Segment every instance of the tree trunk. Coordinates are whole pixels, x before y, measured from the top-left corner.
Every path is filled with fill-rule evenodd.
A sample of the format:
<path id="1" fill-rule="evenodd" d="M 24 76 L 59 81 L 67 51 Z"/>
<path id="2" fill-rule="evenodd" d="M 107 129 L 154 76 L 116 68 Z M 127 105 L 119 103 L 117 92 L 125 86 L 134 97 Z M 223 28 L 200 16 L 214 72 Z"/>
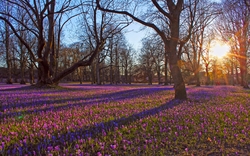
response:
<path id="1" fill-rule="evenodd" d="M 247 75 L 248 74 L 247 71 L 247 44 L 248 40 L 247 33 L 248 32 L 247 28 L 248 22 L 243 20 L 244 25 L 243 30 L 243 34 L 241 35 L 244 35 L 240 37 L 240 55 L 239 60 L 240 64 L 241 80 L 241 84 L 243 87 L 244 88 L 249 88 L 248 84 Z"/>
<path id="2" fill-rule="evenodd" d="M 5 23 L 5 38 L 6 36 L 5 40 L 5 44 L 6 56 L 7 72 L 7 79 L 6 83 L 8 84 L 12 84 L 13 83 L 12 80 L 12 76 L 11 78 L 12 72 L 11 63 L 10 54 L 9 39 L 9 27 L 7 23 Z"/>
<path id="3" fill-rule="evenodd" d="M 231 85 L 233 85 L 234 86 L 235 85 L 235 82 L 234 82 L 234 63 L 233 63 L 233 60 L 231 61 Z M 232 58 L 233 59 L 233 58 Z"/>
<path id="4" fill-rule="evenodd" d="M 83 76 L 81 68 L 78 68 L 77 71 L 78 78 L 81 85 L 83 82 Z"/>
<path id="5" fill-rule="evenodd" d="M 186 89 L 185 88 L 185 84 L 183 79 L 182 76 L 180 69 L 177 64 L 177 63 L 172 62 L 174 63 L 172 63 L 170 64 L 170 68 L 174 83 L 175 95 L 175 99 L 179 99 L 183 100 L 187 99 Z"/>
<path id="6" fill-rule="evenodd" d="M 26 84 L 24 74 L 25 76 L 25 61 L 24 54 L 25 52 L 23 48 L 23 44 L 20 43 L 20 48 L 21 52 L 20 56 L 21 54 L 20 58 L 20 62 L 21 74 L 21 79 L 20 84 Z"/>
<path id="7" fill-rule="evenodd" d="M 175 99 L 185 100 L 187 99 L 187 95 L 184 81 L 182 75 L 181 71 L 178 65 L 178 60 L 177 47 L 179 36 L 179 17 L 177 14 L 176 19 L 172 19 L 170 22 L 171 38 L 169 41 L 169 45 L 168 43 L 165 43 L 165 50 L 168 51 L 169 51 L 169 58 L 170 68 L 174 83 L 175 95 Z M 180 10 L 179 14 L 181 12 Z M 170 47 L 167 47 L 168 46 Z"/>
<path id="8" fill-rule="evenodd" d="M 195 73 L 196 80 L 196 84 L 197 88 L 199 86 L 201 86 L 200 81 L 200 77 L 198 72 Z"/>
<path id="9" fill-rule="evenodd" d="M 125 84 L 128 84 L 128 70 L 126 66 L 125 71 Z"/>
<path id="10" fill-rule="evenodd" d="M 160 65 L 157 65 L 157 74 L 158 80 L 158 84 L 161 84 L 161 76 L 160 69 Z"/>
<path id="11" fill-rule="evenodd" d="M 97 59 L 96 68 L 96 79 L 97 85 L 101 85 L 100 74 L 100 72 L 99 63 Z"/>
<path id="12" fill-rule="evenodd" d="M 111 45 L 110 58 L 110 84 L 113 84 L 113 55 L 112 57 L 113 53 L 112 54 L 113 49 Z"/>
<path id="13" fill-rule="evenodd" d="M 148 85 L 152 85 L 152 75 L 150 67 L 148 67 L 147 72 L 148 81 Z"/>
<path id="14" fill-rule="evenodd" d="M 206 66 L 206 74 L 207 76 L 206 81 L 206 85 L 209 85 L 210 83 L 210 77 L 208 68 L 208 64 L 206 64 L 205 68 Z"/>
<path id="15" fill-rule="evenodd" d="M 125 64 L 125 84 L 129 83 L 128 82 L 128 59 L 126 57 Z"/>
<path id="16" fill-rule="evenodd" d="M 164 85 L 168 85 L 168 65 L 167 67 L 168 63 L 167 51 L 165 51 L 165 80 Z"/>
<path id="17" fill-rule="evenodd" d="M 115 84 L 118 84 L 119 82 L 119 65 L 118 58 L 119 60 L 118 55 L 118 48 L 116 44 L 115 57 Z"/>
<path id="18" fill-rule="evenodd" d="M 245 62 L 247 62 L 243 59 L 240 61 L 242 61 L 240 69 L 241 75 L 241 84 L 243 87 L 244 88 L 249 88 L 247 78 L 247 71 L 246 66 L 247 66 Z"/>
<path id="19" fill-rule="evenodd" d="M 30 65 L 29 75 L 30 79 L 30 83 L 31 85 L 35 83 L 34 80 L 34 64 L 33 66 L 32 61 Z"/>
<path id="20" fill-rule="evenodd" d="M 238 67 L 236 65 L 235 68 L 236 76 L 237 84 L 240 84 L 239 74 L 238 71 Z"/>
<path id="21" fill-rule="evenodd" d="M 60 73 L 53 79 L 53 83 L 56 84 L 58 84 L 61 79 L 75 71 L 77 68 L 83 66 L 87 66 L 91 65 L 94 59 L 99 52 L 103 49 L 104 43 L 104 42 L 102 43 L 98 46 L 96 48 L 91 55 L 90 58 L 85 60 L 85 59 L 79 61 L 74 64 L 70 67 L 66 69 Z M 92 83 L 94 83 L 93 81 L 96 81 L 93 79 L 94 75 L 95 75 L 93 68 L 94 68 L 92 64 L 92 68 L 91 71 L 93 75 L 92 75 L 93 77 L 92 76 Z"/>
<path id="22" fill-rule="evenodd" d="M 54 84 L 52 80 L 50 75 L 50 71 L 48 63 L 46 60 L 41 61 L 43 62 L 39 62 L 39 67 L 38 65 L 39 71 L 39 77 L 37 83 L 37 84 L 39 87 L 43 86 L 50 85 Z"/>
<path id="23" fill-rule="evenodd" d="M 52 46 L 50 50 L 51 50 L 50 55 L 50 76 L 53 77 L 55 76 L 56 65 L 56 61 L 55 46 L 55 42 L 54 38 L 55 38 L 53 34 L 52 41 Z"/>

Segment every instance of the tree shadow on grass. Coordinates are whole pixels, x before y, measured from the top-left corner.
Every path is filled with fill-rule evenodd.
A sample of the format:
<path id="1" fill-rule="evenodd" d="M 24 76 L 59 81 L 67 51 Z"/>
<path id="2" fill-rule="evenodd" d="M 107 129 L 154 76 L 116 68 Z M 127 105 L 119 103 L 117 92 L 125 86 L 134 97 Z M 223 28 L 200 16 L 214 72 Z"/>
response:
<path id="1" fill-rule="evenodd" d="M 29 102 L 23 102 L 14 104 L 2 105 L 2 110 L 6 109 L 19 108 L 23 108 L 37 106 L 41 106 L 45 104 L 46 104 L 46 108 L 38 108 L 33 110 L 29 110 L 18 112 L 14 112 L 4 113 L 0 114 L 0 122 L 2 118 L 13 117 L 17 117 L 22 115 L 23 114 L 27 114 L 43 112 L 50 111 L 59 111 L 63 109 L 68 109 L 74 107 L 85 106 L 89 105 L 100 104 L 110 102 L 116 102 L 122 100 L 128 100 L 130 99 L 142 97 L 165 90 L 173 90 L 173 88 L 165 87 L 160 87 L 162 88 L 156 87 L 152 87 L 154 88 L 145 88 L 133 89 L 104 94 L 100 94 L 95 96 L 89 97 L 84 97 L 72 98 L 56 100 L 48 100 L 44 99 L 34 102 L 35 101 Z M 58 103 L 68 103 L 64 105 L 54 106 L 54 105 Z"/>
<path id="2" fill-rule="evenodd" d="M 67 132 L 56 136 L 52 136 L 51 139 L 41 139 L 41 141 L 37 144 L 25 144 L 24 146 L 20 147 L 16 147 L 16 145 L 11 145 L 5 153 L 9 155 L 24 154 L 23 151 L 36 151 L 36 153 L 40 153 L 42 155 L 47 154 L 42 152 L 42 151 L 46 151 L 49 146 L 52 147 L 59 145 L 59 146 L 63 146 L 65 142 L 66 142 L 71 145 L 71 148 L 75 146 L 77 140 L 82 139 L 86 139 L 89 137 L 95 138 L 99 135 L 101 135 L 103 130 L 108 131 L 113 131 L 117 126 L 118 128 L 122 126 L 122 125 L 126 125 L 125 126 L 144 118 L 155 115 L 165 110 L 170 109 L 184 102 L 181 100 L 171 100 L 166 103 L 161 105 L 162 106 L 157 107 L 137 113 L 130 116 L 117 119 L 106 122 L 104 122 L 98 123 L 93 126 L 86 126 L 76 130 L 73 132 Z M 54 133 L 57 134 L 57 132 Z"/>

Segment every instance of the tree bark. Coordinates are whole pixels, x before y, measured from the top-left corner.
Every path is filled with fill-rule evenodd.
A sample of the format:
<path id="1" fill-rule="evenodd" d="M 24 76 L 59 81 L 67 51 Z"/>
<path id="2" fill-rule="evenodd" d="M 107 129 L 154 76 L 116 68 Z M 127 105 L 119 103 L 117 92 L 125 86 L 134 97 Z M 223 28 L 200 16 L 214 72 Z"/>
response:
<path id="1" fill-rule="evenodd" d="M 6 36 L 5 41 L 5 46 L 6 56 L 7 72 L 7 79 L 6 83 L 8 84 L 12 84 L 13 83 L 12 80 L 12 71 L 10 55 L 10 45 L 9 40 L 10 42 L 9 37 L 9 33 L 10 35 L 9 31 L 9 27 L 7 23 L 5 23 L 5 38 Z"/>
<path id="2" fill-rule="evenodd" d="M 164 85 L 168 85 L 168 59 L 167 52 L 165 52 L 165 80 Z"/>
<path id="3" fill-rule="evenodd" d="M 111 45 L 110 45 L 111 47 L 110 47 L 110 84 L 113 84 L 113 42 L 111 43 Z M 112 40 L 113 41 L 113 40 Z"/>
<path id="4" fill-rule="evenodd" d="M 175 99 L 187 100 L 187 95 L 185 85 L 180 68 L 178 65 L 178 59 L 177 48 L 179 36 L 179 25 L 180 19 L 179 21 L 181 11 L 177 9 L 173 9 L 175 10 L 172 10 L 173 17 L 170 21 L 170 31 L 171 37 L 169 41 L 169 53 L 170 61 L 169 59 L 171 73 L 173 78 L 174 83 L 175 95 Z M 179 9 L 181 9 L 180 7 Z M 167 43 L 166 45 L 168 45 Z M 166 50 L 168 50 L 167 48 Z"/>
<path id="5" fill-rule="evenodd" d="M 161 76 L 160 69 L 160 65 L 157 65 L 157 74 L 158 80 L 158 84 L 161 84 Z"/>
<path id="6" fill-rule="evenodd" d="M 21 55 L 20 53 L 21 57 L 20 55 L 20 61 L 21 75 L 21 79 L 20 84 L 26 84 L 24 75 L 25 71 L 25 64 L 24 51 L 23 46 L 21 43 L 20 45 Z"/>
<path id="7" fill-rule="evenodd" d="M 197 87 L 201 86 L 200 81 L 200 77 L 198 72 L 195 73 L 196 81 L 196 85 Z"/>
<path id="8" fill-rule="evenodd" d="M 210 78 L 208 66 L 210 64 L 206 64 L 205 66 L 206 70 L 205 68 L 206 72 L 206 77 L 207 75 L 206 81 L 206 85 L 209 85 L 210 83 Z"/>
<path id="9" fill-rule="evenodd" d="M 99 53 L 97 54 L 96 63 L 96 79 L 97 85 L 101 85 L 100 73 L 100 69 L 99 64 L 100 66 L 99 59 Z"/>
<path id="10" fill-rule="evenodd" d="M 169 54 L 170 66 L 171 73 L 173 77 L 174 81 L 175 89 L 175 99 L 187 99 L 186 89 L 185 86 L 181 71 L 178 65 L 178 59 L 177 47 L 179 40 L 179 31 L 180 13 L 182 12 L 184 0 L 179 0 L 175 3 L 171 0 L 167 0 L 167 10 L 170 12 L 167 12 L 162 8 L 161 7 L 156 0 L 152 0 L 153 5 L 155 6 L 162 15 L 169 19 L 170 37 L 169 37 L 154 24 L 149 22 L 144 21 L 136 17 L 132 14 L 126 11 L 121 11 L 106 9 L 100 6 L 100 0 L 96 0 L 97 7 L 101 10 L 103 11 L 115 13 L 120 14 L 122 14 L 130 17 L 137 22 L 143 25 L 151 28 L 154 29 L 161 38 L 163 40 L 165 47 L 165 51 Z"/>

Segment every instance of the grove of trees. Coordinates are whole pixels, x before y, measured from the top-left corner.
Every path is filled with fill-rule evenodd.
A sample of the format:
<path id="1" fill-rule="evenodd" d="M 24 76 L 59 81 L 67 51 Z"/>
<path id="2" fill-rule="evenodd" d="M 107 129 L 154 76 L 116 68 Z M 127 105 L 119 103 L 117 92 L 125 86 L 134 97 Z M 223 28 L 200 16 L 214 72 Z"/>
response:
<path id="1" fill-rule="evenodd" d="M 27 83 L 27 75 L 30 83 L 38 87 L 56 85 L 63 81 L 77 81 L 81 83 L 85 81 L 99 85 L 107 83 L 112 84 L 142 82 L 150 85 L 154 83 L 166 85 L 173 83 L 175 92 L 175 99 L 187 99 L 186 84 L 195 84 L 195 86 L 225 83 L 234 85 L 239 84 L 245 88 L 249 88 L 250 25 L 250 5 L 248 0 L 223 0 L 219 2 L 211 0 L 110 0 L 42 0 L 5 0 L 0 2 L 0 61 L 7 76 L 4 82 L 11 84 L 17 81 L 22 84 Z M 126 28 L 133 22 L 137 22 L 145 29 L 152 29 L 151 33 L 146 35 L 142 42 L 142 49 L 136 50 L 126 41 Z M 219 59 L 211 55 L 212 44 L 218 41 L 228 44 L 231 49 L 225 57 Z M 71 43 L 65 43 L 69 29 L 74 29 L 76 41 Z"/>

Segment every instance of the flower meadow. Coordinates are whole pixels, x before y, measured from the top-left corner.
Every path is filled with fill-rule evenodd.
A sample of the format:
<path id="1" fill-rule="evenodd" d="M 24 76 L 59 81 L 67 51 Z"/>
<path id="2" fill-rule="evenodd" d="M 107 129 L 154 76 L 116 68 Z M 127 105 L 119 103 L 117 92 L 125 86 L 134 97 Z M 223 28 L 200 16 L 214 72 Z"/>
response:
<path id="1" fill-rule="evenodd" d="M 234 156 L 242 155 L 243 156 L 250 155 L 250 91 L 236 86 L 219 86 L 187 87 L 188 100 L 183 101 L 173 100 L 174 91 L 172 86 L 148 86 L 144 85 L 116 86 L 104 85 L 104 86 L 64 84 L 62 88 L 52 89 L 38 89 L 20 85 L 6 85 L 0 84 L 0 155 L 6 156 L 25 155 L 71 156 L 102 156 L 125 155 L 134 156 L 143 155 L 148 156 L 155 155 L 159 156 L 174 155 L 198 156 L 202 155 L 217 156 L 225 155 Z"/>

